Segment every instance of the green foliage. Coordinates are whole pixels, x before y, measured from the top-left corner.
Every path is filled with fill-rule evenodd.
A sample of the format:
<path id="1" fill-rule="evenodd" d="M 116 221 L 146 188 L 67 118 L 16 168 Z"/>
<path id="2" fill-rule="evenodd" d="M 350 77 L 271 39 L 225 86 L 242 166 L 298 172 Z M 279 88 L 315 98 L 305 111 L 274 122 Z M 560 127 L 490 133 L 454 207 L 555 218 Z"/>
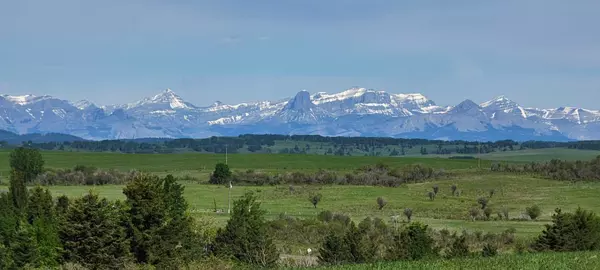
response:
<path id="1" fill-rule="evenodd" d="M 439 187 L 438 185 L 434 185 L 432 188 L 432 189 L 434 193 L 434 195 L 438 196 L 437 195 L 439 191 Z"/>
<path id="2" fill-rule="evenodd" d="M 485 216 L 486 220 L 489 220 L 493 211 L 491 207 L 486 207 L 483 212 Z"/>
<path id="3" fill-rule="evenodd" d="M 69 262 L 80 264 L 91 269 L 123 269 L 124 265 L 130 260 L 129 245 L 124 229 L 120 223 L 122 214 L 119 208 L 115 204 L 110 202 L 105 199 L 99 199 L 98 195 L 90 192 L 88 194 L 73 201 L 66 214 L 65 219 L 60 229 L 60 238 L 64 248 L 64 259 Z"/>
<path id="4" fill-rule="evenodd" d="M 25 183 L 32 183 L 35 177 L 43 171 L 44 163 L 41 153 L 37 149 L 33 149 L 20 147 L 16 149 L 11 152 L 9 158 L 10 162 L 10 166 L 12 170 L 18 172 L 23 179 Z"/>
<path id="5" fill-rule="evenodd" d="M 533 220 L 535 220 L 540 216 L 541 212 L 540 206 L 534 205 L 530 207 L 528 207 L 526 208 L 526 212 L 529 217 Z"/>
<path id="6" fill-rule="evenodd" d="M 435 193 L 431 191 L 427 194 L 429 198 L 429 199 L 433 201 L 435 198 Z"/>
<path id="7" fill-rule="evenodd" d="M 428 256 L 434 255 L 437 253 L 434 249 L 434 241 L 428 233 L 428 226 L 414 221 L 398 234 L 393 236 L 393 243 L 388 248 L 387 259 L 392 260 L 418 260 Z"/>
<path id="8" fill-rule="evenodd" d="M 475 221 L 478 216 L 479 216 L 480 212 L 478 208 L 471 208 L 469 211 L 469 215 L 470 215 L 473 221 Z"/>
<path id="9" fill-rule="evenodd" d="M 62 195 L 57 198 L 56 207 L 55 207 L 57 215 L 60 216 L 64 216 L 67 212 L 70 205 L 70 200 L 66 195 Z"/>
<path id="10" fill-rule="evenodd" d="M 309 201 L 313 204 L 314 208 L 317 208 L 318 203 L 321 201 L 322 196 L 319 192 L 318 194 L 311 194 L 309 197 Z"/>
<path id="11" fill-rule="evenodd" d="M 469 247 L 467 243 L 466 242 L 466 238 L 465 234 L 463 234 L 459 236 L 453 235 L 454 240 L 451 245 L 450 248 L 446 254 L 446 257 L 450 258 L 465 257 L 469 256 L 470 254 Z"/>
<path id="12" fill-rule="evenodd" d="M 14 265 L 20 269 L 26 267 L 35 267 L 39 258 L 40 254 L 38 252 L 37 245 L 35 237 L 35 233 L 31 225 L 26 223 L 22 223 L 18 226 L 14 240 L 11 243 L 11 252 L 13 256 Z"/>
<path id="13" fill-rule="evenodd" d="M 147 263 L 169 268 L 189 259 L 192 255 L 187 252 L 192 248 L 192 219 L 186 214 L 187 203 L 183 197 L 184 186 L 177 184 L 173 176 L 169 175 L 163 179 L 145 174 L 139 174 L 124 188 L 123 192 L 126 196 L 127 214 L 129 219 L 127 233 L 131 241 L 131 250 L 137 263 Z"/>
<path id="14" fill-rule="evenodd" d="M 482 252 L 482 256 L 485 257 L 493 257 L 497 255 L 498 251 L 496 246 L 490 243 L 486 243 L 483 248 Z"/>
<path id="15" fill-rule="evenodd" d="M 491 199 L 494 195 L 496 191 L 494 190 L 496 189 L 490 189 L 489 192 L 489 196 Z"/>
<path id="16" fill-rule="evenodd" d="M 268 233 L 264 215 L 264 210 L 260 209 L 260 203 L 256 202 L 256 198 L 251 192 L 247 192 L 244 197 L 234 202 L 233 212 L 231 217 L 224 228 L 218 230 L 215 242 L 214 250 L 215 254 L 222 256 L 230 256 L 242 262 L 259 266 L 269 267 L 274 265 L 280 257 Z"/>
<path id="17" fill-rule="evenodd" d="M 48 267 L 58 265 L 59 260 L 62 250 L 58 232 L 59 226 L 58 220 L 56 216 L 54 204 L 52 197 L 49 191 L 38 186 L 32 189 L 30 193 L 27 211 L 27 221 L 31 224 L 37 246 L 39 256 L 38 265 Z"/>
<path id="18" fill-rule="evenodd" d="M 24 173 L 13 169 L 10 174 L 10 186 L 9 188 L 15 212 L 19 216 L 23 215 L 27 207 L 28 195 L 28 191 L 26 185 Z"/>
<path id="19" fill-rule="evenodd" d="M 333 233 L 329 233 L 331 234 L 327 235 L 322 245 L 319 250 L 319 261 L 324 264 L 335 265 L 346 263 L 353 261 L 353 258 L 350 257 L 350 253 L 349 248 L 346 244 L 343 235 Z"/>
<path id="20" fill-rule="evenodd" d="M 487 199 L 489 198 L 482 197 L 478 198 L 477 202 L 481 207 L 482 210 L 485 209 L 488 204 L 489 200 Z"/>
<path id="21" fill-rule="evenodd" d="M 15 267 L 12 255 L 10 248 L 8 248 L 2 243 L 0 243 L 0 269 L 12 269 Z"/>
<path id="22" fill-rule="evenodd" d="M 379 208 L 379 210 L 381 210 L 387 205 L 387 201 L 382 197 L 378 197 L 377 199 L 377 203 Z"/>
<path id="23" fill-rule="evenodd" d="M 600 217 L 591 212 L 579 208 L 573 213 L 563 213 L 560 209 L 556 209 L 555 213 L 552 218 L 552 224 L 545 225 L 545 229 L 542 233 L 536 240 L 532 246 L 535 250 L 542 251 L 550 250 L 551 251 L 591 251 L 600 250 Z"/>
<path id="24" fill-rule="evenodd" d="M 410 222 L 413 214 L 413 210 L 411 208 L 407 208 L 405 209 L 404 209 L 403 213 L 406 217 L 408 222 Z"/>
<path id="25" fill-rule="evenodd" d="M 216 163 L 214 172 L 211 174 L 210 181 L 208 181 L 212 184 L 227 184 L 230 179 L 232 175 L 232 174 L 228 165 L 223 163 Z"/>

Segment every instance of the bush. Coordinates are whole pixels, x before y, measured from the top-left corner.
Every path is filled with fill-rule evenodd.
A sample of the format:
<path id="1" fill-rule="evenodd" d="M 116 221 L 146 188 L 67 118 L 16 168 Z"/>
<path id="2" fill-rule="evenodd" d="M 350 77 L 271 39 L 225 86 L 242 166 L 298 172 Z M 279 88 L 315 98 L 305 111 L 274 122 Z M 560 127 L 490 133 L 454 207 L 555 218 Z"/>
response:
<path id="1" fill-rule="evenodd" d="M 435 198 L 435 193 L 430 191 L 429 193 L 428 191 L 428 195 L 429 199 L 433 201 Z"/>
<path id="2" fill-rule="evenodd" d="M 479 215 L 479 209 L 477 208 L 471 208 L 469 211 L 469 215 L 470 215 L 473 221 L 477 220 L 476 219 Z"/>
<path id="3" fill-rule="evenodd" d="M 563 213 L 560 209 L 556 209 L 555 213 L 552 217 L 552 224 L 545 225 L 545 229 L 542 233 L 536 240 L 532 246 L 534 250 L 541 251 L 591 251 L 600 250 L 600 218 L 593 213 L 579 208 L 573 213 Z"/>
<path id="4" fill-rule="evenodd" d="M 469 256 L 470 252 L 469 251 L 469 247 L 466 242 L 466 236 L 464 233 L 459 237 L 453 235 L 454 240 L 449 250 L 446 255 L 446 257 L 451 258 L 461 257 L 465 257 Z"/>
<path id="5" fill-rule="evenodd" d="M 232 175 L 228 165 L 223 163 L 218 163 L 215 165 L 215 169 L 211 175 L 209 181 L 209 183 L 214 184 L 226 184 L 230 179 Z"/>
<path id="6" fill-rule="evenodd" d="M 490 189 L 489 192 L 489 197 L 492 198 L 495 193 L 495 189 Z"/>
<path id="7" fill-rule="evenodd" d="M 388 248 L 387 259 L 392 260 L 418 260 L 425 257 L 436 254 L 434 247 L 434 240 L 428 233 L 428 226 L 417 222 L 411 223 L 411 224 L 398 234 L 393 237 L 394 241 Z"/>
<path id="8" fill-rule="evenodd" d="M 502 209 L 502 213 L 504 217 L 505 220 L 509 220 L 509 209 L 507 207 L 503 207 Z"/>
<path id="9" fill-rule="evenodd" d="M 413 210 L 410 208 L 406 208 L 403 213 L 404 213 L 404 214 L 407 218 L 408 222 L 411 222 L 411 218 L 413 214 Z"/>
<path id="10" fill-rule="evenodd" d="M 526 209 L 526 213 L 532 220 L 536 220 L 540 215 L 541 214 L 541 210 L 538 205 L 534 205 L 531 207 L 527 207 Z"/>
<path id="11" fill-rule="evenodd" d="M 480 197 L 477 201 L 478 204 L 482 206 L 481 207 L 482 210 L 485 209 L 489 201 L 488 199 L 484 197 Z"/>
<path id="12" fill-rule="evenodd" d="M 438 185 L 434 185 L 432 189 L 433 189 L 434 195 L 438 196 L 437 195 L 439 191 L 439 187 Z"/>
<path id="13" fill-rule="evenodd" d="M 452 195 L 455 196 L 456 194 L 457 189 L 457 185 L 453 184 L 451 187 Z"/>
<path id="14" fill-rule="evenodd" d="M 490 243 L 486 243 L 483 248 L 482 252 L 482 256 L 485 257 L 493 257 L 497 255 L 497 247 Z"/>
<path id="15" fill-rule="evenodd" d="M 333 220 L 334 214 L 330 211 L 323 211 L 319 213 L 317 217 L 318 220 L 324 222 L 329 222 Z"/>
<path id="16" fill-rule="evenodd" d="M 313 204 L 314 208 L 317 208 L 317 204 L 321 201 L 322 195 L 320 194 L 314 194 L 309 197 L 309 201 Z"/>
<path id="17" fill-rule="evenodd" d="M 383 207 L 387 205 L 387 201 L 383 198 L 382 197 L 378 197 L 377 199 L 377 203 L 380 211 Z"/>
<path id="18" fill-rule="evenodd" d="M 483 212 L 484 212 L 484 214 L 487 220 L 489 220 L 493 211 L 492 210 L 490 207 L 486 207 Z"/>

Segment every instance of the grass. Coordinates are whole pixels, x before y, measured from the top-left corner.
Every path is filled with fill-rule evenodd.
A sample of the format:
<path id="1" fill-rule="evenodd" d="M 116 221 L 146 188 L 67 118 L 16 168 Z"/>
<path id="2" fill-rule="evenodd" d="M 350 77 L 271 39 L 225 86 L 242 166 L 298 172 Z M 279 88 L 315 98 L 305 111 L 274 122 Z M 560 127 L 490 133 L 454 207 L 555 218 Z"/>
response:
<path id="1" fill-rule="evenodd" d="M 548 161 L 552 159 L 556 159 L 573 161 L 578 160 L 590 160 L 600 155 L 600 151 L 590 150 L 584 150 L 561 148 L 550 148 L 548 149 L 535 149 L 499 152 L 494 152 L 481 155 L 481 159 L 494 160 L 507 160 L 513 162 L 539 162 Z"/>
<path id="2" fill-rule="evenodd" d="M 206 175 L 213 170 L 215 165 L 219 162 L 225 162 L 225 155 L 219 154 L 186 153 L 176 154 L 133 154 L 111 153 L 77 152 L 43 151 L 42 155 L 48 168 L 71 168 L 79 164 L 104 168 L 109 168 L 121 170 L 128 170 L 135 169 L 158 173 L 188 174 L 193 176 Z M 467 169 L 477 167 L 477 160 L 451 160 L 444 158 L 389 157 L 341 156 L 307 155 L 293 154 L 228 154 L 228 163 L 234 170 L 259 169 L 267 171 L 312 170 L 324 169 L 340 171 L 349 171 L 366 165 L 370 165 L 382 162 L 394 167 L 404 166 L 408 164 L 421 163 L 434 168 L 453 169 Z M 5 176 L 8 172 L 9 151 L 0 151 L 0 164 L 6 164 L 0 167 L 0 172 Z M 481 163 L 481 167 L 488 168 L 492 162 L 486 161 Z"/>
<path id="3" fill-rule="evenodd" d="M 312 269 L 347 270 L 369 270 L 374 269 L 381 270 L 404 269 L 504 269 L 519 269 L 523 270 L 552 269 L 566 269 L 570 270 L 583 269 L 600 269 L 600 254 L 597 252 L 577 252 L 575 253 L 553 253 L 515 254 L 503 255 L 491 258 L 472 258 L 445 260 L 440 259 L 438 260 L 413 261 L 389 262 L 359 265 L 347 265 L 330 267 L 314 268 Z"/>
<path id="4" fill-rule="evenodd" d="M 247 191 L 254 191 L 258 196 L 270 219 L 275 218 L 282 213 L 291 216 L 303 218 L 314 217 L 321 211 L 326 210 L 348 214 L 357 222 L 366 217 L 378 217 L 390 222 L 391 215 L 400 215 L 403 220 L 402 212 L 406 208 L 412 208 L 414 212 L 413 220 L 420 221 L 438 229 L 478 231 L 498 233 L 510 228 L 516 228 L 518 236 L 530 238 L 540 234 L 544 224 L 549 222 L 555 208 L 559 207 L 566 211 L 571 211 L 580 206 L 598 213 L 600 208 L 596 198 L 600 191 L 600 183 L 573 183 L 539 179 L 530 177 L 488 173 L 484 174 L 468 174 L 456 179 L 406 185 L 396 188 L 364 186 L 295 186 L 295 194 L 290 194 L 289 186 L 235 186 L 231 191 L 232 201 L 240 197 Z M 222 225 L 228 220 L 228 215 L 214 213 L 214 200 L 217 204 L 217 208 L 227 212 L 229 190 L 223 186 L 218 186 L 185 182 L 185 196 L 189 204 L 191 213 L 196 217 L 208 217 L 215 220 L 218 225 Z M 505 206 L 509 209 L 510 217 L 519 217 L 526 207 L 536 204 L 542 208 L 542 214 L 538 221 L 471 221 L 467 211 L 471 208 L 477 207 L 476 198 L 487 196 L 490 189 L 495 189 L 496 193 L 490 200 L 489 206 L 494 210 L 493 217 Z M 54 195 L 65 194 L 72 197 L 80 196 L 92 188 L 102 196 L 113 200 L 124 199 L 121 186 L 54 186 L 50 188 Z M 316 210 L 307 199 L 312 192 L 322 193 L 323 197 Z M 439 185 L 440 192 L 434 201 L 430 201 L 426 195 L 433 185 Z M 378 210 L 376 200 L 380 196 L 389 201 L 382 211 Z M 452 196 L 450 189 L 451 184 L 457 184 L 462 193 L 460 197 Z"/>

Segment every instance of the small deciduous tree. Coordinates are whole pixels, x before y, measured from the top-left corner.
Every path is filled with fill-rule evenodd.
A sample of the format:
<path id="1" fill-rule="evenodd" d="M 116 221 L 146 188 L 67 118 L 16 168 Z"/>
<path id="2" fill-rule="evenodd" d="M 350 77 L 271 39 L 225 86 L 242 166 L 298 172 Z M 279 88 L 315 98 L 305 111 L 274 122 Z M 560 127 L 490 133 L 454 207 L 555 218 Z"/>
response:
<path id="1" fill-rule="evenodd" d="M 428 195 L 427 193 L 429 199 L 433 201 L 435 198 L 435 193 L 431 191 L 429 193 L 428 191 Z"/>
<path id="2" fill-rule="evenodd" d="M 318 204 L 321 201 L 322 195 L 318 193 L 316 194 L 311 194 L 313 195 L 309 196 L 309 200 L 316 209 Z"/>
<path id="3" fill-rule="evenodd" d="M 213 173 L 211 174 L 209 183 L 213 184 L 227 184 L 230 179 L 232 175 L 232 174 L 228 165 L 223 163 L 218 163 L 215 165 L 215 169 Z"/>
<path id="4" fill-rule="evenodd" d="M 535 205 L 526 208 L 526 212 L 529 217 L 533 220 L 536 220 L 541 214 L 541 210 L 539 206 Z"/>
<path id="5" fill-rule="evenodd" d="M 488 204 L 489 200 L 488 199 L 484 197 L 480 197 L 477 201 L 477 202 L 481 207 L 482 210 L 486 208 Z"/>
<path id="6" fill-rule="evenodd" d="M 483 212 L 484 212 L 484 214 L 486 218 L 486 220 L 489 220 L 493 211 L 491 207 L 486 207 Z"/>
<path id="7" fill-rule="evenodd" d="M 432 188 L 434 195 L 438 196 L 437 195 L 439 191 L 439 187 L 438 185 L 434 185 Z"/>
<path id="8" fill-rule="evenodd" d="M 26 183 L 30 183 L 43 171 L 44 161 L 41 154 L 38 149 L 34 149 L 19 147 L 11 152 L 9 157 L 11 169 L 20 173 Z"/>
<path id="9" fill-rule="evenodd" d="M 406 217 L 409 223 L 410 221 L 411 223 L 411 219 L 413 214 L 413 210 L 411 208 L 407 208 L 403 210 L 405 211 L 403 212 Z"/>
<path id="10" fill-rule="evenodd" d="M 470 215 L 473 221 L 477 220 L 476 219 L 479 215 L 479 209 L 477 208 L 471 208 L 469 211 L 469 215 Z"/>
<path id="11" fill-rule="evenodd" d="M 377 203 L 379 208 L 379 210 L 381 210 L 387 205 L 387 201 L 382 197 L 378 197 L 377 199 Z"/>
<path id="12" fill-rule="evenodd" d="M 451 187 L 452 195 L 455 196 L 456 194 L 457 189 L 457 185 L 453 184 Z"/>

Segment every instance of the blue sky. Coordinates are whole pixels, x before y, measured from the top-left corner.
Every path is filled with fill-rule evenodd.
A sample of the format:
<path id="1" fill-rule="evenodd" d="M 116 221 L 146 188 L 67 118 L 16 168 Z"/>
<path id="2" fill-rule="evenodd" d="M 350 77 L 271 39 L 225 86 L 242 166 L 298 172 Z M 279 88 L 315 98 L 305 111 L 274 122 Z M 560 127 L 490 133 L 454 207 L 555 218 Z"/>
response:
<path id="1" fill-rule="evenodd" d="M 87 99 L 101 105 L 132 102 L 170 87 L 187 101 L 205 106 L 217 100 L 229 103 L 289 97 L 303 89 L 313 92 L 336 92 L 355 86 L 384 90 L 395 93 L 420 92 L 442 105 L 454 105 L 467 98 L 480 103 L 499 95 L 505 95 L 525 106 L 538 107 L 579 106 L 600 110 L 600 1 L 590 0 L 567 1 L 557 0 L 454 1 L 348 0 L 272 0 L 268 1 L 188 0 L 113 0 L 93 1 L 65 0 L 43 1 L 0 1 L 0 94 L 47 94 L 67 99 Z"/>

